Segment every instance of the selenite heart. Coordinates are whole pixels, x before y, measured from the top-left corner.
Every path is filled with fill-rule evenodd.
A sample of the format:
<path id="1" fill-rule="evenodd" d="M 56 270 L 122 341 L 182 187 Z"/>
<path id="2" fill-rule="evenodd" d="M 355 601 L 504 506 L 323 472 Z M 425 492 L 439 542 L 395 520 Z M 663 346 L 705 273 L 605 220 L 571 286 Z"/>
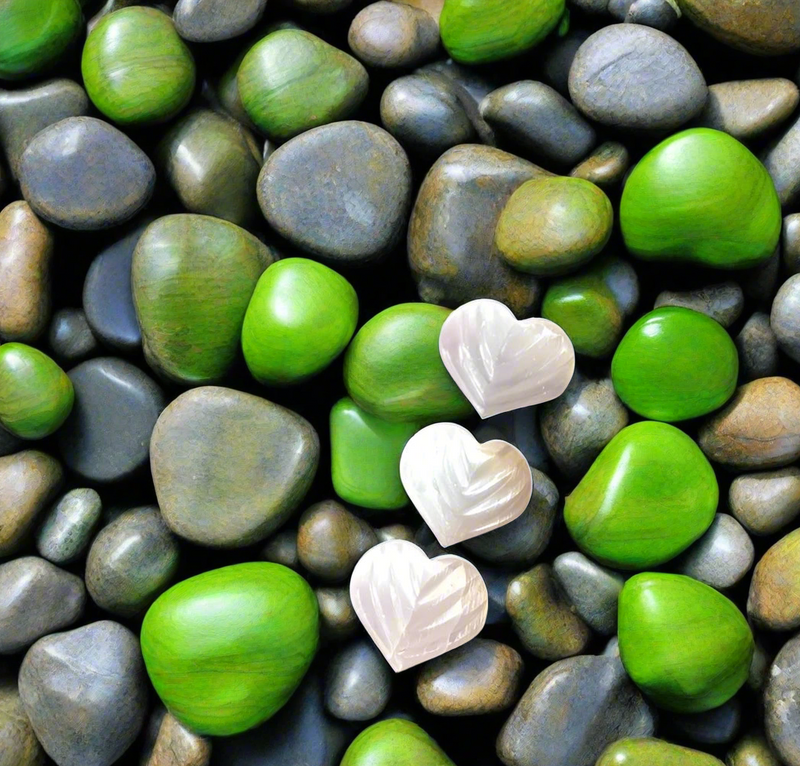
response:
<path id="1" fill-rule="evenodd" d="M 575 353 L 569 337 L 558 325 L 546 319 L 535 318 L 518 321 L 505 304 L 489 299 L 478 299 L 470 302 L 453 311 L 444 323 L 439 336 L 439 347 L 442 361 L 455 382 L 482 418 L 552 400 L 561 395 L 571 380 L 575 365 Z"/>
<path id="2" fill-rule="evenodd" d="M 365 553 L 354 569 L 350 583 L 350 595 L 354 610 L 370 636 L 396 673 L 441 655 L 466 643 L 480 633 L 484 626 L 488 611 L 488 592 L 481 575 L 471 562 L 449 553 L 430 560 L 418 546 L 403 540 L 392 540 L 379 544 Z"/>
<path id="3" fill-rule="evenodd" d="M 481 445 L 467 429 L 452 423 L 437 423 L 421 430 L 408 441 L 400 458 L 400 477 L 408 496 L 441 545 L 447 547 L 483 534 L 509 523 L 522 514 L 530 500 L 533 488 L 532 474 L 526 458 L 516 447 L 502 440 L 491 440 Z"/>

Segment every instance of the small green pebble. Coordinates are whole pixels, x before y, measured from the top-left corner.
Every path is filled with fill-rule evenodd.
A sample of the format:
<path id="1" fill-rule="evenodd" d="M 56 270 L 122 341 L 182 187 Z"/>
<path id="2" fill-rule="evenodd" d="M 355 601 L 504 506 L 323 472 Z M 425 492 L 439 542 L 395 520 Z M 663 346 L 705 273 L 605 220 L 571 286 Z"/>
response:
<path id="1" fill-rule="evenodd" d="M 708 754 L 697 750 L 687 748 L 653 738 L 625 738 L 617 741 L 610 745 L 603 753 L 595 766 L 724 766 L 723 762 Z"/>
<path id="2" fill-rule="evenodd" d="M 358 735 L 347 750 L 339 766 L 455 766 L 434 740 L 419 726 L 407 720 L 393 718 L 373 724 Z"/>
<path id="3" fill-rule="evenodd" d="M 0 424 L 13 435 L 25 439 L 40 439 L 52 434 L 61 426 L 71 412 L 74 400 L 74 392 L 72 383 L 64 371 L 48 356 L 37 349 L 21 343 L 6 343 L 0 347 Z"/>

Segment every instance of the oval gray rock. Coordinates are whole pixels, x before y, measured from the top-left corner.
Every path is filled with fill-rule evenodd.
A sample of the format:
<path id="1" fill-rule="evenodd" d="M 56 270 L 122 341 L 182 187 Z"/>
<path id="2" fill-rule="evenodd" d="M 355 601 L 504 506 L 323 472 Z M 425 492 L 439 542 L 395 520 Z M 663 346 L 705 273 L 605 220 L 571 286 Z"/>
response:
<path id="1" fill-rule="evenodd" d="M 800 361 L 800 274 L 795 274 L 787 279 L 779 290 L 773 302 L 770 319 L 770 325 L 778 341 L 780 348 L 791 358 L 796 361 Z"/>
<path id="2" fill-rule="evenodd" d="M 755 312 L 747 321 L 735 340 L 739 356 L 740 377 L 744 382 L 775 375 L 778 368 L 778 341 L 771 326 L 769 316 L 762 312 Z"/>
<path id="3" fill-rule="evenodd" d="M 68 229 L 93 230 L 109 228 L 129 220 L 146 205 L 152 195 L 155 184 L 155 169 L 147 155 L 126 135 L 107 123 L 91 117 L 71 117 L 45 128 L 30 141 L 20 161 L 20 184 L 23 195 L 35 212 L 46 220 Z"/>
<path id="4" fill-rule="evenodd" d="M 173 12 L 173 20 L 178 34 L 186 40 L 203 43 L 225 40 L 241 35 L 256 25 L 263 15 L 267 4 L 267 0 L 179 0 Z"/>
<path id="5" fill-rule="evenodd" d="M 633 0 L 624 18 L 625 23 L 639 24 L 665 31 L 674 26 L 679 17 L 675 7 L 667 0 Z"/>
<path id="6" fill-rule="evenodd" d="M 365 638 L 354 641 L 337 652 L 331 660 L 326 671 L 325 694 L 325 706 L 329 713 L 339 719 L 347 721 L 367 721 L 377 717 L 383 712 L 391 697 L 393 681 L 391 669 L 371 640 Z"/>
<path id="7" fill-rule="evenodd" d="M 788 127 L 778 139 L 771 144 L 762 156 L 762 161 L 772 178 L 781 203 L 784 207 L 792 205 L 800 195 L 800 117 Z"/>
<path id="8" fill-rule="evenodd" d="M 800 273 L 800 213 L 796 213 L 788 215 L 784 218 L 780 250 L 782 250 L 783 262 L 790 275 Z"/>
<path id="9" fill-rule="evenodd" d="M 62 565 L 71 563 L 79 558 L 88 545 L 102 514 L 102 503 L 99 494 L 92 488 L 78 488 L 68 492 L 57 501 L 47 514 L 37 533 L 37 550 L 42 557 L 56 564 Z"/>
<path id="10" fill-rule="evenodd" d="M 286 529 L 279 532 L 267 541 L 261 550 L 261 558 L 266 561 L 280 564 L 296 571 L 300 568 L 297 545 L 297 531 L 292 529 Z"/>
<path id="11" fill-rule="evenodd" d="M 731 484 L 729 492 L 729 506 L 734 517 L 749 531 L 755 535 L 770 535 L 778 532 L 791 523 L 800 513 L 800 470 L 796 467 L 787 467 L 779 470 L 748 474 L 736 477 Z"/>
<path id="12" fill-rule="evenodd" d="M 15 679 L 3 678 L 0 682 L 0 766 L 42 766 L 45 762 L 45 754 L 35 735 L 20 698 Z"/>
<path id="13" fill-rule="evenodd" d="M 765 727 L 769 743 L 786 766 L 800 766 L 800 698 L 797 693 L 800 683 L 800 636 L 796 636 L 788 641 L 779 652 L 770 668 L 769 679 L 764 695 L 764 705 Z"/>
<path id="14" fill-rule="evenodd" d="M 701 746 L 711 746 L 729 744 L 735 739 L 742 723 L 742 705 L 738 697 L 733 697 L 721 706 L 704 712 L 691 714 L 672 714 L 668 720 L 668 728 L 680 737 L 684 737 Z"/>
<path id="15" fill-rule="evenodd" d="M 728 328 L 740 317 L 744 304 L 744 295 L 741 287 L 735 282 L 730 281 L 694 290 L 681 292 L 663 291 L 658 295 L 654 304 L 654 309 L 666 306 L 674 306 L 686 308 L 702 313 L 712 318 L 724 327 Z"/>
<path id="16" fill-rule="evenodd" d="M 94 354 L 98 348 L 97 340 L 94 336 L 83 311 L 75 308 L 63 308 L 54 313 L 48 333 L 48 339 L 49 345 L 56 359 L 67 365 L 72 365 Z"/>

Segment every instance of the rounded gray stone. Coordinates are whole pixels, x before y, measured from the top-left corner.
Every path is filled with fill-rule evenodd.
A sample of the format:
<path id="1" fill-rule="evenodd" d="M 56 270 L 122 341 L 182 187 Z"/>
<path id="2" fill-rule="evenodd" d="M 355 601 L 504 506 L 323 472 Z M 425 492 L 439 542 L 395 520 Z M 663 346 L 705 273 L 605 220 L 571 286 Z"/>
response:
<path id="1" fill-rule="evenodd" d="M 736 477 L 731 484 L 729 492 L 729 506 L 732 514 L 748 531 L 755 535 L 768 535 L 777 533 L 789 525 L 800 513 L 800 470 L 796 467 L 789 467 L 778 470 L 747 474 Z"/>
<path id="2" fill-rule="evenodd" d="M 692 577 L 720 590 L 732 587 L 743 579 L 753 566 L 755 553 L 752 540 L 739 522 L 732 516 L 718 513 L 706 533 L 680 556 L 674 565 L 676 572 Z"/>
<path id="3" fill-rule="evenodd" d="M 675 8 L 668 0 L 633 0 L 624 18 L 625 23 L 639 24 L 654 28 L 665 32 L 675 25 L 678 20 L 678 15 Z"/>
<path id="4" fill-rule="evenodd" d="M 63 565 L 71 563 L 78 559 L 87 547 L 102 514 L 102 503 L 99 494 L 92 488 L 78 488 L 68 492 L 59 499 L 48 512 L 36 536 L 37 550 L 42 557 L 56 564 Z"/>
<path id="5" fill-rule="evenodd" d="M 795 274 L 783 283 L 773 302 L 770 319 L 770 324 L 782 351 L 795 361 L 800 361 L 800 274 Z"/>
<path id="6" fill-rule="evenodd" d="M 225 40 L 241 35 L 256 25 L 263 15 L 267 4 L 267 0 L 179 0 L 173 12 L 173 20 L 178 34 L 185 39 L 194 42 L 204 43 Z"/>
<path id="7" fill-rule="evenodd" d="M 330 714 L 339 719 L 347 721 L 367 721 L 377 717 L 383 712 L 390 699 L 392 691 L 392 671 L 378 650 L 370 639 L 363 638 L 346 645 L 335 654 L 328 665 L 325 684 L 325 707 Z"/>
<path id="8" fill-rule="evenodd" d="M 4 429 L 0 428 L 0 457 L 4 457 L 22 449 L 23 445 L 22 441 L 8 432 Z"/>
<path id="9" fill-rule="evenodd" d="M 98 349 L 98 344 L 82 310 L 74 308 L 64 308 L 57 311 L 52 318 L 48 334 L 48 341 L 55 357 L 60 361 L 67 364 L 74 364 L 96 353 Z"/>
<path id="10" fill-rule="evenodd" d="M 795 636 L 786 643 L 776 657 L 769 671 L 769 680 L 764 693 L 764 713 L 766 734 L 772 748 L 786 766 L 800 766 L 800 695 L 796 692 L 800 686 L 800 636 Z"/>
<path id="11" fill-rule="evenodd" d="M 794 213 L 784 217 L 780 250 L 781 248 L 783 259 L 783 263 L 790 275 L 800 273 L 800 213 Z"/>
<path id="12" fill-rule="evenodd" d="M 733 697 L 721 706 L 704 712 L 691 714 L 671 714 L 666 722 L 669 730 L 680 737 L 689 739 L 695 744 L 706 747 L 730 744 L 736 737 L 742 724 L 742 705 L 738 697 Z"/>
<path id="13" fill-rule="evenodd" d="M 572 551 L 560 555 L 553 561 L 553 569 L 557 579 L 578 613 L 590 627 L 602 635 L 610 636 L 616 633 L 618 599 L 626 579 L 619 573 L 595 563 L 581 553 Z"/>
<path id="14" fill-rule="evenodd" d="M 297 530 L 290 529 L 280 531 L 268 540 L 261 549 L 261 558 L 266 561 L 280 564 L 296 571 L 300 568 L 297 545 Z"/>
<path id="15" fill-rule="evenodd" d="M 605 27 L 589 37 L 577 52 L 570 71 L 569 88 L 573 103 L 588 117 L 602 124 L 618 128 L 646 130 L 673 130 L 695 117 L 704 107 L 708 92 L 703 75 L 686 49 L 668 35 L 656 29 L 636 24 L 617 24 Z"/>
<path id="16" fill-rule="evenodd" d="M 20 695 L 37 737 L 50 757 L 60 766 L 111 766 L 135 740 L 145 720 L 148 704 L 148 685 L 138 639 L 130 630 L 115 622 L 101 621 L 67 632 L 55 634 L 41 639 L 28 651 L 20 669 L 19 680 Z"/>
<path id="17" fill-rule="evenodd" d="M 83 582 L 80 578 L 55 566 L 44 559 L 34 556 L 25 556 L 0 565 L 0 654 L 8 654 L 17 652 L 28 647 L 41 637 L 70 626 L 81 616 L 85 605 L 86 593 Z"/>
<path id="18" fill-rule="evenodd" d="M 762 156 L 762 161 L 772 178 L 781 203 L 784 207 L 793 205 L 800 195 L 800 117 L 790 125 L 780 137 L 769 146 Z"/>
<path id="19" fill-rule="evenodd" d="M 16 679 L 4 677 L 0 679 L 0 766 L 42 766 L 45 762 L 45 754 L 34 733 L 19 696 Z"/>
<path id="20" fill-rule="evenodd" d="M 554 88 L 565 97 L 569 97 L 569 72 L 576 53 L 581 46 L 591 34 L 590 30 L 579 28 L 571 28 L 564 37 L 554 37 L 543 52 L 542 75 L 547 84 Z M 597 12 L 604 13 L 607 0 L 587 0 L 603 6 L 602 10 Z"/>
<path id="21" fill-rule="evenodd" d="M 744 303 L 744 294 L 741 287 L 736 282 L 730 281 L 694 290 L 681 292 L 663 291 L 657 297 L 654 305 L 654 309 L 666 306 L 674 306 L 686 308 L 702 313 L 710 317 L 726 328 L 730 327 L 739 317 L 743 309 Z"/>
<path id="22" fill-rule="evenodd" d="M 747 321 L 738 335 L 734 340 L 738 351 L 740 376 L 744 382 L 775 375 L 778 368 L 778 341 L 771 327 L 769 316 L 762 312 L 755 312 Z"/>

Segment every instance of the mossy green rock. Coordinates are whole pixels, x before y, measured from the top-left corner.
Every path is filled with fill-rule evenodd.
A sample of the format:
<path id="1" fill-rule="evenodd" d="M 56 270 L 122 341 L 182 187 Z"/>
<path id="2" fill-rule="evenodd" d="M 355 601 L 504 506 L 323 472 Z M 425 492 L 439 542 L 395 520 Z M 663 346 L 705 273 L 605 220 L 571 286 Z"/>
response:
<path id="1" fill-rule="evenodd" d="M 26 439 L 38 439 L 50 435 L 60 427 L 72 410 L 74 395 L 72 383 L 64 371 L 48 356 L 37 349 L 21 343 L 7 343 L 0 346 L 0 425 L 15 436 Z"/>
<path id="2" fill-rule="evenodd" d="M 358 318 L 358 298 L 351 284 L 342 276 L 325 265 L 303 258 L 288 258 L 272 264 L 260 278 L 248 306 L 242 330 L 242 345 L 246 362 L 250 371 L 259 382 L 269 385 L 284 385 L 300 382 L 320 372 L 342 353 L 355 332 Z"/>
<path id="3" fill-rule="evenodd" d="M 309 129 L 345 118 L 358 108 L 367 93 L 369 77 L 363 65 L 351 56 L 310 33 L 295 29 L 284 29 L 272 32 L 250 49 L 239 67 L 237 79 L 241 101 L 247 113 L 257 127 L 271 138 L 284 141 Z"/>
<path id="4" fill-rule="evenodd" d="M 473 410 L 443 365 L 439 353 L 439 336 L 443 323 L 451 313 L 450 309 L 424 303 L 408 303 L 393 306 L 376 315 L 361 328 L 353 340 L 345 356 L 344 381 L 349 395 L 364 410 L 384 420 L 425 423 L 466 418 Z"/>
<path id="5" fill-rule="evenodd" d="M 331 461 L 332 482 L 337 495 L 346 502 L 370 509 L 398 509 L 408 504 L 409 500 L 401 482 L 399 470 L 400 457 L 407 441 L 417 432 L 418 426 L 414 423 L 394 423 L 382 420 L 360 408 L 352 399 L 346 397 L 335 404 L 330 413 Z"/>
<path id="6" fill-rule="evenodd" d="M 632 679 L 660 708 L 683 713 L 696 713 L 718 707 L 731 698 L 746 681 L 754 651 L 754 640 L 746 619 L 735 604 L 713 588 L 690 577 L 675 574 L 643 573 L 628 580 L 620 594 L 618 632 L 620 655 L 626 670 Z"/>
<path id="7" fill-rule="evenodd" d="M 97 109 L 116 123 L 123 125 L 144 125 L 162 122 L 172 118 L 188 104 L 194 90 L 196 72 L 192 54 L 175 29 L 171 18 L 160 10 L 135 5 L 104 16 L 91 31 L 84 47 L 81 66 L 86 91 Z"/>
<path id="8" fill-rule="evenodd" d="M 182 214 L 163 217 L 152 223 L 140 237 L 133 256 L 132 273 L 133 296 L 142 333 L 145 356 L 150 366 L 164 376 L 184 385 L 200 385 L 220 380 L 236 360 L 245 313 L 259 278 L 275 256 L 262 242 L 242 228 L 220 219 L 198 215 Z"/>
<path id="9" fill-rule="evenodd" d="M 0 18 L 2 22 L 2 33 L 0 37 L 0 79 L 18 79 L 41 73 L 52 66 L 78 37 L 82 28 L 82 11 L 78 0 L 0 0 Z"/>
<path id="10" fill-rule="evenodd" d="M 374 724 L 363 731 L 352 743 L 346 752 L 339 766 L 455 766 L 434 740 L 419 726 L 407 720 L 394 718 Z"/>
<path id="11" fill-rule="evenodd" d="M 243 732 L 270 718 L 286 703 L 299 684 L 314 657 L 318 642 L 318 608 L 314 592 L 302 577 L 286 567 L 271 563 L 245 563 L 213 570 L 182 581 L 161 595 L 146 613 L 141 630 L 141 646 L 146 668 L 154 687 L 169 711 L 193 732 L 223 736 Z"/>
<path id="12" fill-rule="evenodd" d="M 610 745 L 603 753 L 595 766 L 724 766 L 723 762 L 706 753 L 677 745 L 653 738 L 628 738 L 619 740 Z"/>
<path id="13" fill-rule="evenodd" d="M 621 341 L 612 360 L 611 374 L 614 387 L 619 397 L 631 410 L 648 419 L 675 422 L 705 415 L 721 407 L 734 393 L 737 383 L 739 366 L 737 349 L 728 332 L 715 320 L 704 314 L 682 307 L 663 307 L 646 314 L 633 325 Z"/>
<path id="14" fill-rule="evenodd" d="M 683 260 L 714 268 L 736 269 L 754 266 L 766 260 L 773 254 L 778 243 L 782 224 L 780 203 L 771 178 L 764 167 L 748 148 L 729 135 L 715 130 L 699 128 L 684 131 L 670 137 L 651 150 L 635 167 L 625 185 L 620 205 L 620 222 L 626 246 L 632 254 L 646 260 Z"/>
<path id="15" fill-rule="evenodd" d="M 559 23 L 565 11 L 565 0 L 445 0 L 440 19 L 441 37 L 446 50 L 454 60 L 469 64 L 476 64 L 490 62 L 511 57 L 530 49 L 544 39 Z"/>
<path id="16" fill-rule="evenodd" d="M 603 564 L 625 570 L 640 570 L 660 565 L 676 556 L 704 534 L 713 521 L 717 507 L 719 492 L 714 471 L 696 443 L 680 430 L 668 424 L 646 421 L 623 428 L 605 447 L 574 491 L 566 499 L 564 513 L 569 532 L 582 550 Z"/>

